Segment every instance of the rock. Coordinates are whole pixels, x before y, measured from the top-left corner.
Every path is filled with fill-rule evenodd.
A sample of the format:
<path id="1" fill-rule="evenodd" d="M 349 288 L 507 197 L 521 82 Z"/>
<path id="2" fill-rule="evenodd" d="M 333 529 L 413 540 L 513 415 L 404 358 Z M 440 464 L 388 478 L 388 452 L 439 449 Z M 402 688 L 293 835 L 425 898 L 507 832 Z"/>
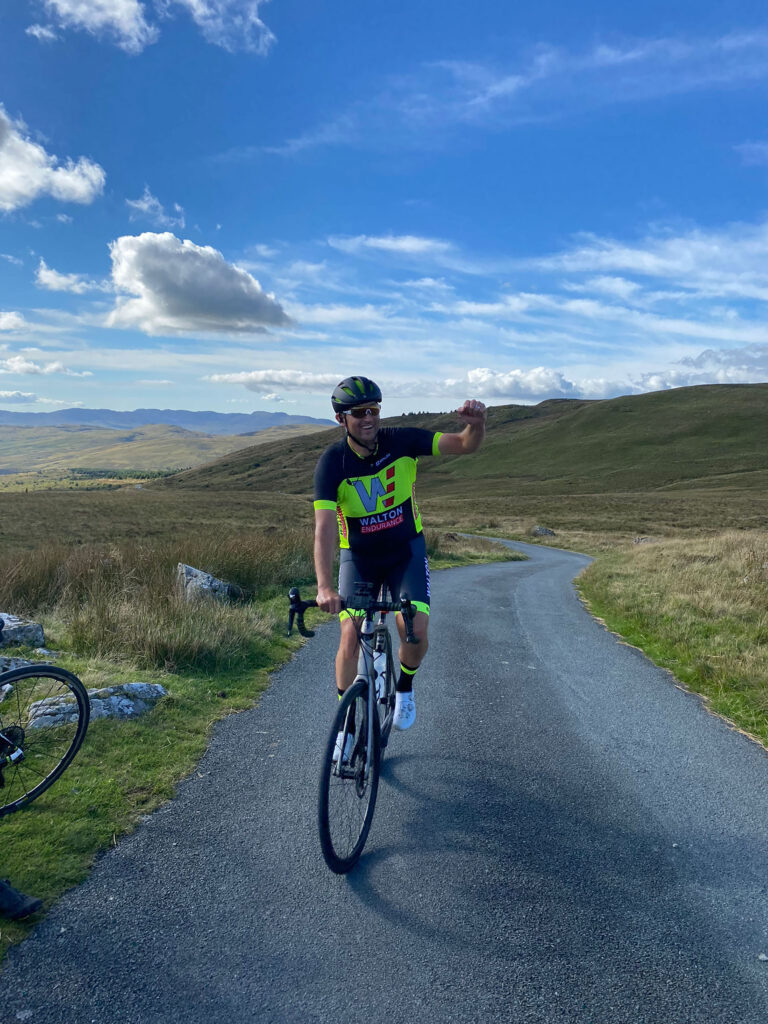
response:
<path id="1" fill-rule="evenodd" d="M 240 601 L 248 599 L 252 594 L 237 585 L 219 579 L 212 575 L 180 562 L 177 567 L 177 580 L 179 588 L 187 600 L 201 599 L 214 599 L 222 601 Z"/>
<path id="2" fill-rule="evenodd" d="M 537 525 L 532 528 L 531 532 L 532 536 L 537 537 L 552 537 L 556 536 L 556 532 L 548 528 L 541 526 Z"/>
<path id="3" fill-rule="evenodd" d="M 159 700 L 167 695 L 165 688 L 158 684 L 143 683 L 139 682 L 101 688 L 88 691 L 91 719 L 106 718 L 133 718 L 152 709 Z M 76 707 L 73 699 L 61 698 L 50 698 L 30 705 L 29 728 L 41 728 L 63 724 L 76 718 Z"/>
<path id="4" fill-rule="evenodd" d="M 12 657 L 0 656 L 0 672 L 6 672 L 18 668 L 25 667 L 34 663 L 25 659 Z"/>
<path id="5" fill-rule="evenodd" d="M 43 646 L 45 642 L 43 627 L 38 623 L 17 617 L 11 614 L 0 612 L 0 646 L 17 645 L 27 645 L 35 647 Z"/>

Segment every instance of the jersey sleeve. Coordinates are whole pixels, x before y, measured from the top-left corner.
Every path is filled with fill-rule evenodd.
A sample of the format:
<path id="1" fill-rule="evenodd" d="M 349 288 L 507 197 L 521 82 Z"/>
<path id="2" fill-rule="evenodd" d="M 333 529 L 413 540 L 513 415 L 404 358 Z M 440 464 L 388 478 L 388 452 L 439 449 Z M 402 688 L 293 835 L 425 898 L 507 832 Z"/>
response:
<path id="1" fill-rule="evenodd" d="M 335 461 L 333 448 L 326 450 L 320 458 L 316 466 L 314 480 L 314 510 L 322 509 L 335 510 L 337 505 L 338 482 L 334 467 Z"/>
<path id="2" fill-rule="evenodd" d="M 438 442 L 443 433 L 435 432 L 420 428 L 403 428 L 403 433 L 408 435 L 404 438 L 409 450 L 409 454 L 414 457 L 429 456 L 435 456 L 439 454 L 438 447 Z"/>

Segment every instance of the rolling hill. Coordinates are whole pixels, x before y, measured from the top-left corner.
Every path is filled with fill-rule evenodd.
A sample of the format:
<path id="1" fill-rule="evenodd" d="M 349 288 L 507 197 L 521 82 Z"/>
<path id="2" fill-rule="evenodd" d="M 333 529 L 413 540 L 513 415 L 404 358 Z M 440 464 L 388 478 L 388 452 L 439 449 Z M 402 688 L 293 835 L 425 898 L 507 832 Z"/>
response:
<path id="1" fill-rule="evenodd" d="M 535 406 L 498 406 L 490 408 L 488 436 L 481 450 L 471 458 L 424 459 L 419 468 L 419 482 L 421 495 L 564 495 L 731 488 L 754 491 L 768 488 L 768 384 L 746 385 L 707 385 L 598 401 L 564 400 L 547 401 Z M 311 491 L 313 469 L 320 452 L 339 435 L 337 427 L 296 438 L 283 439 L 239 451 L 167 479 L 157 486 L 200 489 L 275 491 L 306 494 Z M 420 426 L 447 431 L 461 429 L 453 415 L 414 414 L 384 420 L 384 425 Z"/>

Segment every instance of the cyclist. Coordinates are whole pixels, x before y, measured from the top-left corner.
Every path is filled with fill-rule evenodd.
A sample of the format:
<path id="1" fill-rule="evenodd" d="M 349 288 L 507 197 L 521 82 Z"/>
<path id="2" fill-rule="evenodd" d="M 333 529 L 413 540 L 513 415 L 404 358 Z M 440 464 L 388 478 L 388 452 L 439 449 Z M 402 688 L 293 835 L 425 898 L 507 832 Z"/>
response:
<path id="1" fill-rule="evenodd" d="M 465 425 L 461 433 L 440 433 L 418 428 L 380 427 L 381 390 L 372 380 L 358 375 L 341 380 L 330 398 L 337 422 L 344 430 L 344 438 L 324 451 L 315 470 L 315 564 L 318 586 L 317 605 L 326 612 L 340 613 L 341 596 L 351 600 L 358 582 L 369 584 L 373 593 L 386 583 L 394 599 L 406 592 L 416 608 L 413 627 L 417 643 L 405 645 L 405 625 L 398 614 L 400 668 L 393 725 L 403 731 L 415 722 L 414 677 L 427 650 L 430 600 L 429 566 L 414 486 L 418 458 L 425 456 L 470 454 L 478 449 L 485 435 L 486 407 L 481 401 L 467 400 L 456 414 Z M 340 698 L 353 682 L 357 671 L 358 640 L 351 612 L 341 612 L 341 637 L 336 659 L 336 683 Z M 332 573 L 337 537 L 341 549 L 338 592 L 333 585 Z"/>

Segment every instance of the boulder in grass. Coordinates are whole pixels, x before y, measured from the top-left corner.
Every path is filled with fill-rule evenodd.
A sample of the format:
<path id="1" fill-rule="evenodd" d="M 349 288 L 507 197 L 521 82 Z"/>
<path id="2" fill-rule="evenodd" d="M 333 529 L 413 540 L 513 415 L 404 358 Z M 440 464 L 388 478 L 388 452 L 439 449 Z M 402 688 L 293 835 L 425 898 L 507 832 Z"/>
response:
<path id="1" fill-rule="evenodd" d="M 552 537 L 556 536 L 555 531 L 545 527 L 537 525 L 532 528 L 531 532 L 532 536 L 537 537 Z"/>
<path id="2" fill-rule="evenodd" d="M 221 601 L 242 601 L 251 598 L 251 593 L 235 584 L 226 582 L 200 570 L 180 562 L 177 568 L 177 581 L 180 590 L 187 600 L 202 599 L 206 600 L 213 599 Z"/>
<path id="3" fill-rule="evenodd" d="M 167 691 L 160 684 L 140 683 L 131 683 L 103 688 L 88 691 L 91 720 L 102 718 L 117 718 L 121 719 L 134 718 L 152 709 L 161 698 L 167 696 Z M 29 729 L 53 727 L 75 720 L 78 714 L 75 701 L 65 696 L 45 699 L 30 705 Z"/>
<path id="4" fill-rule="evenodd" d="M 41 647 L 45 643 L 43 627 L 38 623 L 18 617 L 8 613 L 0 612 L 0 646 L 25 645 L 36 647 Z"/>

